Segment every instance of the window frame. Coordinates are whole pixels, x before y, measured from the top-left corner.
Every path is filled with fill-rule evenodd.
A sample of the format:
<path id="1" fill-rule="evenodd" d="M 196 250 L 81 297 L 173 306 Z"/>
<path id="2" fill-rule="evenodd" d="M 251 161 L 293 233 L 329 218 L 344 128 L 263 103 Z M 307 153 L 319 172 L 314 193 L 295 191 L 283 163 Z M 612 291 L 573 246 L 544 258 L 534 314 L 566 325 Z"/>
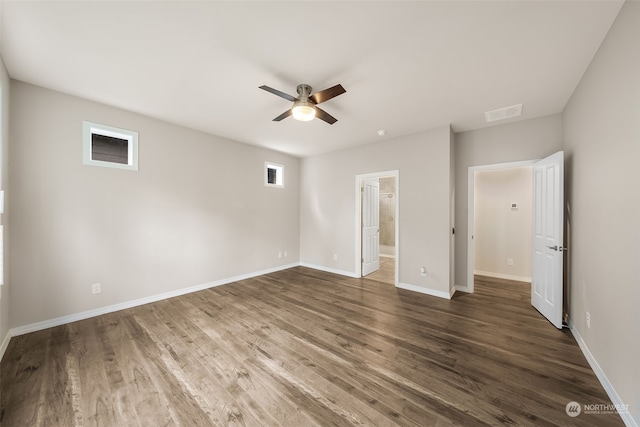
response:
<path id="1" fill-rule="evenodd" d="M 285 185 L 284 176 L 285 165 L 273 162 L 265 161 L 264 176 L 264 185 L 268 187 L 284 188 Z M 276 169 L 276 183 L 269 183 L 269 175 L 268 173 L 269 169 Z"/>
<path id="2" fill-rule="evenodd" d="M 95 166 L 138 171 L 138 134 L 137 132 L 111 126 L 87 121 L 83 121 L 83 164 L 91 166 Z M 92 159 L 92 135 L 94 134 L 126 140 L 128 141 L 128 149 L 127 164 Z"/>

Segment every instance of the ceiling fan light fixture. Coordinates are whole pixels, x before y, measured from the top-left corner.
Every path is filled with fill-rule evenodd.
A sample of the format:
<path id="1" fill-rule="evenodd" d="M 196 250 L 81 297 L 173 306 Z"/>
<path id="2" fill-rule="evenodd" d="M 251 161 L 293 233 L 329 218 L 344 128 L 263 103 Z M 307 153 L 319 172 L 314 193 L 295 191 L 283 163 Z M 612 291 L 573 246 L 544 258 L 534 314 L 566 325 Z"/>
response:
<path id="1" fill-rule="evenodd" d="M 297 89 L 298 96 L 297 98 L 278 90 L 265 85 L 260 86 L 259 88 L 292 102 L 294 106 L 272 120 L 278 122 L 290 116 L 299 121 L 310 121 L 317 117 L 331 126 L 338 120 L 316 105 L 327 101 L 346 92 L 346 90 L 339 84 L 311 95 L 312 87 L 307 84 L 298 84 Z"/>
<path id="2" fill-rule="evenodd" d="M 295 119 L 301 121 L 310 121 L 314 119 L 316 114 L 316 110 L 312 103 L 307 102 L 303 101 L 299 101 L 295 103 L 292 109 L 292 114 Z"/>

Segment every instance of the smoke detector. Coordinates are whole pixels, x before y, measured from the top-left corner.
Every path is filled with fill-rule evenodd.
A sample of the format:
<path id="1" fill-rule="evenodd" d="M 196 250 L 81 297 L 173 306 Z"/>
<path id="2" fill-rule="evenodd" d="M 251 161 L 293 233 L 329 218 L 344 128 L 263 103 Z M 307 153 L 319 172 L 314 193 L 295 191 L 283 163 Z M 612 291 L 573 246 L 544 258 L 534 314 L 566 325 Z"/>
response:
<path id="1" fill-rule="evenodd" d="M 522 115 L 522 108 L 523 104 L 518 104 L 516 105 L 510 106 L 490 111 L 484 113 L 486 122 L 490 122 L 497 121 Z"/>

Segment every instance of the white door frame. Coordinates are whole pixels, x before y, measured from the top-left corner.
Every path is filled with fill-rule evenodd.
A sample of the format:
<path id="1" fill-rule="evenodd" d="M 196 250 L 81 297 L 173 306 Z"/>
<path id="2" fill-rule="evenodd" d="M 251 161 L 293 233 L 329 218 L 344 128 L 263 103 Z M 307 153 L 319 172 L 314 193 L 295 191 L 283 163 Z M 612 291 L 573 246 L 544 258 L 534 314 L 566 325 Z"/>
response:
<path id="1" fill-rule="evenodd" d="M 475 211 L 474 207 L 475 171 L 482 171 L 509 169 L 531 166 L 536 163 L 539 159 L 529 160 L 496 164 L 476 166 L 472 166 L 468 168 L 468 216 L 467 239 L 467 275 L 466 288 L 462 287 L 455 288 L 463 292 L 474 293 L 474 242 L 473 237 L 475 233 L 474 226 L 474 219 Z"/>
<path id="2" fill-rule="evenodd" d="M 394 177 L 395 179 L 395 225 L 395 269 L 394 286 L 397 286 L 399 282 L 399 267 L 400 263 L 399 252 L 399 192 L 399 170 L 386 171 L 355 175 L 355 178 L 355 270 L 356 277 L 362 277 L 362 216 L 361 183 L 365 178 L 375 178 Z"/>

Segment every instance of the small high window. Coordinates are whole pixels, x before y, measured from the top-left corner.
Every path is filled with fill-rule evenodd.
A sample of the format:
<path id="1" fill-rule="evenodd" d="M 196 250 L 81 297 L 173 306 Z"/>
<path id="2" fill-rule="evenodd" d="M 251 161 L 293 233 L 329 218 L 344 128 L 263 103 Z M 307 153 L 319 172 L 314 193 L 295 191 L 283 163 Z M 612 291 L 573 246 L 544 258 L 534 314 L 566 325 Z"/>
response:
<path id="1" fill-rule="evenodd" d="M 83 121 L 83 164 L 90 165 L 132 170 L 138 170 L 138 136 L 137 132 L 130 131 L 100 124 Z"/>
<path id="2" fill-rule="evenodd" d="M 284 187 L 284 166 L 282 165 L 270 162 L 265 162 L 265 185 L 268 186 L 280 187 Z"/>

